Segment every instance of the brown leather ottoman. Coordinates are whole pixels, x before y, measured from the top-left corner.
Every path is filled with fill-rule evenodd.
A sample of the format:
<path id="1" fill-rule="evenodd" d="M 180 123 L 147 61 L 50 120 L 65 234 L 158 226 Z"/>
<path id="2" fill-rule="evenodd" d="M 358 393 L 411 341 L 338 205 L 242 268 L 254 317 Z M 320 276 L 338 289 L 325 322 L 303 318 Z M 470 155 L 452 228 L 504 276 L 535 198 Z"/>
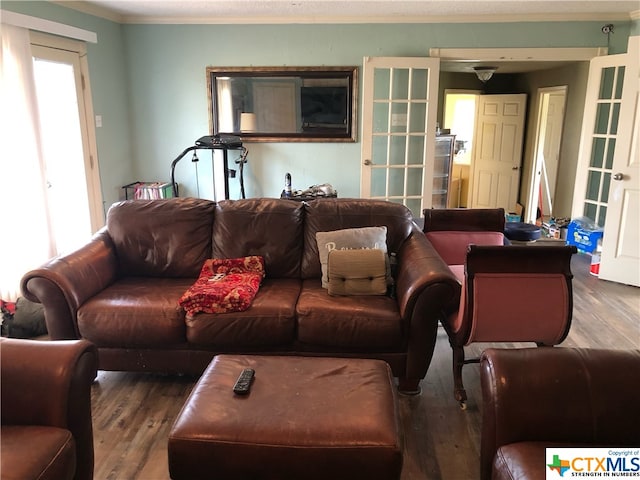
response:
<path id="1" fill-rule="evenodd" d="M 172 479 L 276 479 L 280 480 L 399 479 L 402 467 L 402 445 L 398 420 L 396 391 L 388 364 L 377 360 L 268 356 L 218 355 L 210 364 L 195 387 L 172 428 L 168 443 L 169 470 Z M 238 376 L 248 366 L 256 371 L 249 395 L 235 395 L 232 390 Z"/>

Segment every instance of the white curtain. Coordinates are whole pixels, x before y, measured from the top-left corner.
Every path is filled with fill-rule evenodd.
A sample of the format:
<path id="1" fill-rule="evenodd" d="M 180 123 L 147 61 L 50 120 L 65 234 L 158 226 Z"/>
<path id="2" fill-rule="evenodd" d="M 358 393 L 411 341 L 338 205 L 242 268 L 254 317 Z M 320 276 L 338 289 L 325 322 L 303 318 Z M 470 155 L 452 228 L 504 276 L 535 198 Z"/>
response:
<path id="1" fill-rule="evenodd" d="M 47 207 L 46 174 L 42 154 L 32 56 L 30 48 L 29 31 L 23 28 L 3 24 L 1 29 L 0 62 L 0 222 L 0 299 L 13 302 L 20 294 L 20 280 L 23 274 L 54 256 L 54 248 L 51 242 L 51 230 Z"/>

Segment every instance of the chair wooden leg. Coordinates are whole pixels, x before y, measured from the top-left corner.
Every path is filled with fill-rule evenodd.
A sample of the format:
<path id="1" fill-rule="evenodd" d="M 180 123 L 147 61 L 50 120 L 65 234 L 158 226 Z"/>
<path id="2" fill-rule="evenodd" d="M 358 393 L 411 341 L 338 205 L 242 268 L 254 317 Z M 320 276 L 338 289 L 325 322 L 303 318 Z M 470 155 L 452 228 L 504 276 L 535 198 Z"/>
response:
<path id="1" fill-rule="evenodd" d="M 453 355 L 453 368 L 454 390 L 454 398 L 460 403 L 460 407 L 464 410 L 466 407 L 467 395 L 463 384 L 462 371 L 465 361 L 464 347 L 460 346 L 456 346 L 452 345 Z"/>

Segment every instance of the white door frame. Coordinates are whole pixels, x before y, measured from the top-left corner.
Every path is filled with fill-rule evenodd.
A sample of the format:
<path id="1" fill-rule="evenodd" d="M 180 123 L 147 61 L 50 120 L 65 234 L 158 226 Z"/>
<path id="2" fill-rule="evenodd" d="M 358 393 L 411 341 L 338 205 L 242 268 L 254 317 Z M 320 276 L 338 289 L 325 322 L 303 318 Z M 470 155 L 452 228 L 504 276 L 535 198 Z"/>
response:
<path id="1" fill-rule="evenodd" d="M 537 112 L 536 131 L 534 139 L 533 152 L 531 162 L 531 168 L 529 172 L 529 179 L 527 199 L 525 206 L 525 222 L 535 223 L 536 219 L 536 208 L 539 201 L 539 193 L 538 193 L 541 177 L 538 173 L 542 168 L 542 163 L 544 159 L 542 156 L 540 141 L 545 129 L 546 121 L 546 109 L 544 108 L 545 98 L 554 93 L 563 92 L 565 97 L 565 106 L 566 104 L 566 98 L 567 86 L 556 86 L 552 87 L 539 88 L 537 92 Z M 550 194 L 555 195 L 554 190 Z M 553 213 L 549 211 L 549 216 Z"/>
<path id="2" fill-rule="evenodd" d="M 430 48 L 429 56 L 439 58 L 443 61 L 450 61 L 470 63 L 475 62 L 497 62 L 501 63 L 520 62 L 552 62 L 575 61 L 589 61 L 594 57 L 607 55 L 608 47 L 579 48 Z M 472 73 L 472 66 L 467 69 Z"/>

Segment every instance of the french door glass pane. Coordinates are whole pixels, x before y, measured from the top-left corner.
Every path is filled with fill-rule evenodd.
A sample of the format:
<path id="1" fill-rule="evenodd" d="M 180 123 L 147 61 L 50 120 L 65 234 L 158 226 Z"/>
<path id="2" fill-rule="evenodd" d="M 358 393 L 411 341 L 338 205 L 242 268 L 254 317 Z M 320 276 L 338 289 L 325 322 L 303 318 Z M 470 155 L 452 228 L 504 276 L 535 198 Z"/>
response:
<path id="1" fill-rule="evenodd" d="M 598 225 L 603 226 L 604 226 L 606 220 L 607 206 L 602 205 L 600 208 L 598 216 L 598 222 L 597 220 Z"/>
<path id="2" fill-rule="evenodd" d="M 429 71 L 426 69 L 412 69 L 411 96 L 412 99 L 423 99 L 427 98 L 427 94 L 428 76 Z"/>
<path id="3" fill-rule="evenodd" d="M 599 99 L 603 100 L 612 98 L 613 85 L 615 72 L 615 67 L 607 67 L 602 70 L 600 88 Z"/>
<path id="4" fill-rule="evenodd" d="M 408 105 L 405 101 L 401 103 L 393 103 L 391 107 L 392 109 L 392 113 L 391 132 L 398 133 L 402 133 L 406 132 L 407 128 L 407 121 Z"/>
<path id="5" fill-rule="evenodd" d="M 387 133 L 389 130 L 389 103 L 375 103 L 373 107 L 373 133 Z"/>
<path id="6" fill-rule="evenodd" d="M 590 203 L 585 203 L 584 213 L 584 217 L 585 216 L 595 221 L 595 220 L 597 216 L 597 205 Z"/>
<path id="7" fill-rule="evenodd" d="M 613 106 L 611 122 L 610 131 L 611 134 L 615 135 L 617 134 L 619 118 L 620 108 L 620 103 L 614 103 Z"/>
<path id="8" fill-rule="evenodd" d="M 411 104 L 411 112 L 409 122 L 409 126 L 408 131 L 412 133 L 425 132 L 426 130 L 426 103 L 415 103 L 415 102 Z"/>
<path id="9" fill-rule="evenodd" d="M 601 171 L 589 171 L 587 190 L 586 199 L 597 201 L 599 198 L 600 185 L 601 175 Z"/>
<path id="10" fill-rule="evenodd" d="M 607 144 L 607 150 L 605 168 L 609 170 L 613 168 L 613 162 L 615 150 L 616 143 L 616 139 L 614 138 L 609 138 Z"/>
<path id="11" fill-rule="evenodd" d="M 388 136 L 374 136 L 372 140 L 372 161 L 374 165 L 386 165 L 387 161 L 387 154 Z"/>
<path id="12" fill-rule="evenodd" d="M 374 71 L 374 100 L 389 99 L 390 79 L 390 69 L 376 68 Z"/>
<path id="13" fill-rule="evenodd" d="M 393 71 L 393 86 L 392 99 L 397 100 L 401 99 L 404 100 L 408 99 L 409 87 L 409 69 L 405 68 L 394 68 Z"/>
<path id="14" fill-rule="evenodd" d="M 608 202 L 609 193 L 611 178 L 611 173 L 607 172 L 608 173 L 604 173 L 603 179 L 602 190 L 600 197 L 600 201 L 604 203 Z"/>
<path id="15" fill-rule="evenodd" d="M 409 142 L 407 158 L 407 163 L 410 165 L 422 165 L 423 161 L 424 150 L 425 144 L 425 140 L 424 136 L 409 136 Z"/>
<path id="16" fill-rule="evenodd" d="M 406 136 L 392 136 L 391 139 L 391 146 L 389 160 L 390 165 L 405 165 L 406 141 Z"/>
<path id="17" fill-rule="evenodd" d="M 419 199 L 407 199 L 405 203 L 406 206 L 413 212 L 414 216 L 419 215 L 421 215 L 421 200 Z"/>
<path id="18" fill-rule="evenodd" d="M 603 138 L 594 137 L 593 140 L 591 156 L 590 167 L 601 168 L 603 164 L 604 153 L 605 151 L 606 140 Z"/>
<path id="19" fill-rule="evenodd" d="M 386 197 L 386 169 L 380 168 L 373 168 L 371 174 L 371 193 L 372 197 Z"/>
<path id="20" fill-rule="evenodd" d="M 597 108 L 595 127 L 594 134 L 606 134 L 608 131 L 609 116 L 610 108 L 610 103 L 600 103 Z"/>
<path id="21" fill-rule="evenodd" d="M 406 192 L 408 196 L 417 196 L 421 195 L 422 189 L 422 169 L 412 168 L 407 170 L 407 192 Z"/>
<path id="22" fill-rule="evenodd" d="M 614 98 L 618 100 L 622 99 L 622 93 L 625 71 L 625 66 L 621 66 L 617 68 L 617 77 L 615 94 Z"/>
<path id="23" fill-rule="evenodd" d="M 400 197 L 404 195 L 404 185 L 405 169 L 401 168 L 393 168 L 389 170 L 389 195 L 392 196 L 400 196 Z"/>

